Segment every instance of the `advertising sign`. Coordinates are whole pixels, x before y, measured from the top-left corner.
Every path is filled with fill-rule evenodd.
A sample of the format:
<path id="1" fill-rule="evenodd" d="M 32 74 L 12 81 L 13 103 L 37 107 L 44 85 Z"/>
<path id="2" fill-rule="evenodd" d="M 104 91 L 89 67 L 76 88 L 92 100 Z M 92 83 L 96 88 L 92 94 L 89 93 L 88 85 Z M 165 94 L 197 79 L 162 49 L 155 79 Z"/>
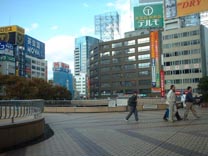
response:
<path id="1" fill-rule="evenodd" d="M 18 26 L 7 26 L 5 27 L 0 27 L 0 41 L 9 42 L 7 43 L 15 44 L 21 46 L 23 46 L 24 42 L 24 34 L 25 30 L 22 28 Z"/>
<path id="2" fill-rule="evenodd" d="M 170 19 L 172 18 L 184 16 L 196 13 L 205 12 L 203 11 L 208 11 L 208 1 L 206 0 L 164 0 L 165 16 L 166 19 Z"/>
<path id="3" fill-rule="evenodd" d="M 156 28 L 162 28 L 163 26 L 163 9 L 162 4 L 157 4 L 153 5 L 146 5 L 142 6 L 134 7 L 134 26 L 135 30 L 138 29 Z"/>
<path id="4" fill-rule="evenodd" d="M 44 43 L 33 38 L 27 35 L 25 35 L 24 41 L 25 41 L 24 43 L 25 51 L 27 55 L 35 57 L 41 59 L 45 59 L 45 45 Z"/>
<path id="5" fill-rule="evenodd" d="M 160 72 L 161 82 L 161 86 L 160 84 L 161 88 L 161 97 L 164 97 L 165 95 L 165 83 L 164 72 L 162 69 Z"/>
<path id="6" fill-rule="evenodd" d="M 69 65 L 65 63 L 59 62 L 54 62 L 53 65 L 53 71 L 60 71 L 65 72 L 69 72 Z"/>
<path id="7" fill-rule="evenodd" d="M 0 27 L 0 33 L 4 33 L 15 32 L 22 34 L 25 34 L 25 32 L 24 28 L 22 28 L 16 25 L 12 25 L 14 26 L 10 26 Z"/>
<path id="8" fill-rule="evenodd" d="M 20 45 L 18 46 L 23 46 L 24 44 L 24 35 L 20 33 L 14 32 L 10 32 L 8 33 L 0 33 L 0 43 L 2 41 L 7 42 L 13 44 Z"/>
<path id="9" fill-rule="evenodd" d="M 159 35 L 158 31 L 152 31 L 150 34 L 150 40 L 151 44 L 150 42 L 151 57 L 151 61 L 152 75 L 152 92 L 161 92 L 161 88 L 159 87 L 161 87 L 160 76 L 160 70 L 159 55 L 160 57 L 159 48 Z"/>
<path id="10" fill-rule="evenodd" d="M 3 55 L 1 56 L 0 57 L 0 61 L 6 61 L 11 62 L 15 62 L 15 58 L 13 56 Z"/>
<path id="11" fill-rule="evenodd" d="M 13 56 L 13 45 L 9 43 L 5 42 L 0 42 L 0 54 L 3 54 Z"/>

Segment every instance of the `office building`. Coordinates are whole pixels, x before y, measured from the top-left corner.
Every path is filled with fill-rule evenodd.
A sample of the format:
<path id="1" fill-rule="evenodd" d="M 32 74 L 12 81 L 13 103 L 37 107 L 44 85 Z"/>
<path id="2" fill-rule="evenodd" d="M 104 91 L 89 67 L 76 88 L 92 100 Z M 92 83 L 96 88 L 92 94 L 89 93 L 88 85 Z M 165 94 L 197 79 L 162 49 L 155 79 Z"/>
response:
<path id="1" fill-rule="evenodd" d="M 90 53 L 90 98 L 101 97 L 114 97 L 131 93 L 134 91 L 138 91 L 141 96 L 161 95 L 160 73 L 161 69 L 160 64 L 160 60 L 161 44 L 158 39 L 161 33 L 157 31 L 142 33 L 142 35 L 136 35 L 142 32 L 128 32 L 126 35 L 131 37 L 126 37 L 121 39 L 105 42 L 101 42 L 98 46 L 93 48 Z"/>
<path id="2" fill-rule="evenodd" d="M 0 27 L 0 46 L 1 44 L 0 53 L 0 72 L 3 74 L 8 75 L 12 74 L 13 75 L 29 78 L 41 78 L 45 80 L 47 80 L 47 62 L 45 59 L 45 44 L 42 42 L 30 36 L 25 34 L 25 32 L 24 28 L 22 28 L 16 25 L 10 25 L 12 26 L 8 26 Z"/>
<path id="3" fill-rule="evenodd" d="M 166 93 L 169 88 L 171 84 L 176 84 L 175 85 L 178 90 L 179 94 L 188 86 L 192 86 L 194 94 L 198 93 L 197 88 L 198 83 L 201 77 L 207 75 L 207 58 L 208 48 L 206 43 L 208 38 L 206 38 L 208 31 L 206 27 L 202 25 L 201 26 L 197 26 L 192 26 L 164 31 L 162 32 L 163 44 L 163 50 L 165 78 L 165 85 Z"/>
<path id="4" fill-rule="evenodd" d="M 59 85 L 66 88 L 67 90 L 71 92 L 73 98 L 74 94 L 74 87 L 73 76 L 70 69 L 68 64 L 61 62 L 54 62 L 53 65 L 53 82 L 55 85 Z"/>
<path id="5" fill-rule="evenodd" d="M 83 96 L 87 97 L 88 93 L 87 92 L 88 81 L 87 83 L 88 77 L 88 71 L 87 71 L 89 64 L 89 58 L 90 48 L 91 50 L 92 46 L 97 45 L 100 41 L 99 39 L 88 36 L 85 36 L 77 38 L 75 40 L 74 60 L 74 71 L 76 82 L 76 86 L 79 86 L 75 88 L 78 90 L 76 91 L 80 93 L 80 96 L 85 97 Z M 85 82 L 83 84 L 83 80 L 84 78 Z M 79 81 L 81 78 L 81 82 Z M 82 84 L 80 87 L 80 83 Z"/>

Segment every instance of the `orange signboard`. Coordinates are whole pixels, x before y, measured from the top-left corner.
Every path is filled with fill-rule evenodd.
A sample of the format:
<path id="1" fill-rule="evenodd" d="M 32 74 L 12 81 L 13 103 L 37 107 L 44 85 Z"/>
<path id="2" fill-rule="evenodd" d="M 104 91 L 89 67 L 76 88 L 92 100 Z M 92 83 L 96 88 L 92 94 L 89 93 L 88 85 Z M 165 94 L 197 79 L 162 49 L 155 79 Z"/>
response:
<path id="1" fill-rule="evenodd" d="M 208 0 L 177 0 L 177 16 L 183 16 L 191 14 L 198 13 L 205 11 L 208 11 Z"/>
<path id="2" fill-rule="evenodd" d="M 185 16 L 197 13 L 202 13 L 200 12 L 208 11 L 208 0 L 162 0 L 164 1 L 165 19 L 170 19 L 178 17 Z"/>

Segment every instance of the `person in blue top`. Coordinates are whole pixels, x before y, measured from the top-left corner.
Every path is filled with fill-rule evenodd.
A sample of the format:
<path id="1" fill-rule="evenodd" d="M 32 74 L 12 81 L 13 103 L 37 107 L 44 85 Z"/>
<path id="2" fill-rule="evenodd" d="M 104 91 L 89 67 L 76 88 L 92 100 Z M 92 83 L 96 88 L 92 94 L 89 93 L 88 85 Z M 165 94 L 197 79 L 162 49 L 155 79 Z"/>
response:
<path id="1" fill-rule="evenodd" d="M 187 120 L 188 115 L 189 111 L 190 110 L 191 110 L 193 114 L 196 118 L 200 118 L 197 114 L 196 110 L 195 110 L 193 105 L 194 101 L 194 99 L 192 95 L 192 87 L 188 86 L 190 87 L 187 87 L 188 94 L 187 92 L 185 101 L 186 105 L 186 109 L 184 113 L 184 120 Z"/>

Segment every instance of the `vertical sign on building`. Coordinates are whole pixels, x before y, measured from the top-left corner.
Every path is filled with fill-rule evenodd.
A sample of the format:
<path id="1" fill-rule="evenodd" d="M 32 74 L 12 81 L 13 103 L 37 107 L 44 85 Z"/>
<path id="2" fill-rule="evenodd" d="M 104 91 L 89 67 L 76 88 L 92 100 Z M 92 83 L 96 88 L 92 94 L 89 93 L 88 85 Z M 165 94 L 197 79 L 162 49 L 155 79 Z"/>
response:
<path id="1" fill-rule="evenodd" d="M 152 76 L 152 87 L 156 87 L 156 75 L 155 72 L 156 74 L 155 67 L 155 45 L 154 47 L 155 39 L 155 34 L 156 33 L 152 32 L 150 34 L 150 42 L 151 56 L 151 62 Z"/>
<path id="2" fill-rule="evenodd" d="M 159 50 L 159 35 L 158 31 L 152 31 L 150 34 L 150 40 L 151 56 L 151 60 L 152 76 L 152 92 L 160 92 L 161 90 L 160 74 L 160 70 L 159 55 L 160 55 Z"/>
<path id="3" fill-rule="evenodd" d="M 162 69 L 160 72 L 161 81 L 161 85 L 160 83 L 161 87 L 161 97 L 164 97 L 165 95 L 165 83 L 164 72 Z"/>

